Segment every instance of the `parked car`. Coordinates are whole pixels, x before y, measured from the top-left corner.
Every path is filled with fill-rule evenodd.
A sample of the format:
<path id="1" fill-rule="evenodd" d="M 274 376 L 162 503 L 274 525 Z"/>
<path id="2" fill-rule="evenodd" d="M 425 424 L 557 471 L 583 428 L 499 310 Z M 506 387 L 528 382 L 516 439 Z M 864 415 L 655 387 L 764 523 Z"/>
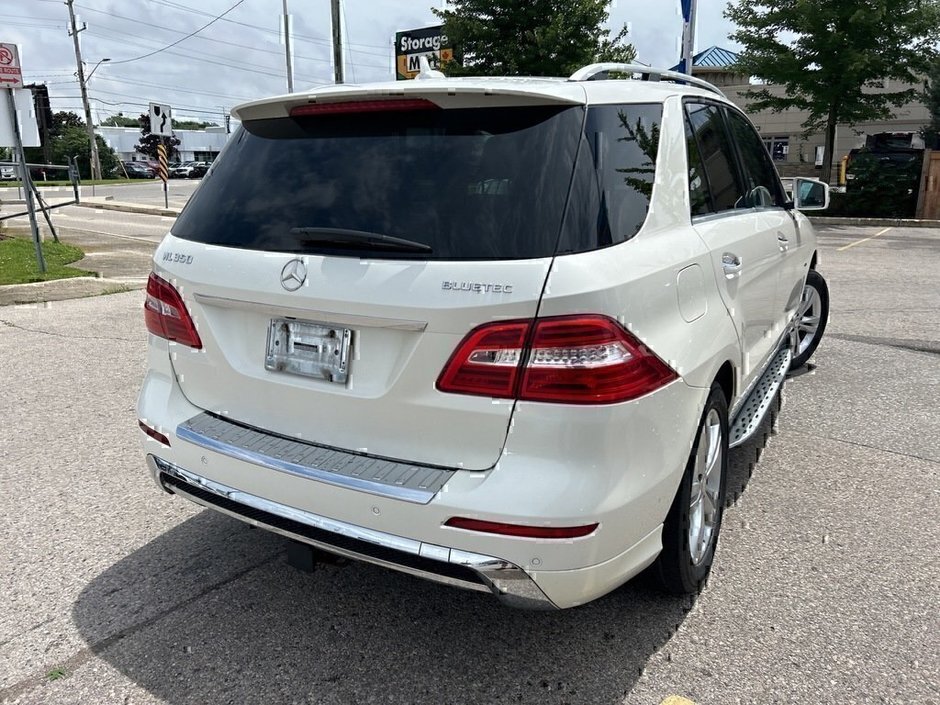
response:
<path id="1" fill-rule="evenodd" d="M 16 167 L 12 166 L 0 166 L 0 180 L 15 180 L 19 178 L 16 172 Z"/>
<path id="2" fill-rule="evenodd" d="M 156 178 L 156 171 L 144 162 L 136 161 L 128 161 L 122 163 L 124 171 L 129 179 L 142 178 L 151 179 Z M 119 168 L 118 172 L 122 171 Z"/>
<path id="3" fill-rule="evenodd" d="M 183 162 L 169 168 L 168 173 L 168 177 L 172 179 L 175 178 L 184 178 L 187 173 L 192 162 Z"/>
<path id="4" fill-rule="evenodd" d="M 209 164 L 206 162 L 193 161 L 184 163 L 170 171 L 169 178 L 200 178 L 205 175 L 208 170 Z"/>
<path id="5" fill-rule="evenodd" d="M 828 290 L 817 270 L 817 240 L 799 202 L 807 188 L 825 202 L 827 186 L 794 185 L 795 203 L 787 199 L 771 159 L 747 117 L 715 88 L 700 79 L 644 66 L 614 65 L 619 72 L 656 80 L 602 80 L 608 64 L 585 67 L 566 81 L 525 78 L 447 79 L 426 70 L 417 81 L 329 88 L 248 103 L 233 110 L 242 125 L 156 251 L 144 306 L 151 354 L 137 409 L 147 465 L 161 489 L 315 547 L 466 589 L 492 593 L 510 606 L 570 608 L 606 594 L 651 565 L 665 591 L 688 594 L 700 589 L 710 572 L 725 507 L 729 448 L 747 441 L 771 407 L 789 368 L 805 364 L 820 342 L 828 311 Z"/>

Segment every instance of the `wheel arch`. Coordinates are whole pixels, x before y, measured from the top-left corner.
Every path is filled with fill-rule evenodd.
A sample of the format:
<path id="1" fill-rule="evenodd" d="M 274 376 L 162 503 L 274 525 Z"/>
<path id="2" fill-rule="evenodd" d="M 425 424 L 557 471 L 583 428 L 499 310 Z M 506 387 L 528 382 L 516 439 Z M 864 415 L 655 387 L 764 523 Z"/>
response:
<path id="1" fill-rule="evenodd" d="M 814 251 L 810 262 L 810 268 L 811 270 L 815 270 L 817 265 L 818 259 L 818 251 Z"/>
<path id="2" fill-rule="evenodd" d="M 726 360 L 719 369 L 714 380 L 721 388 L 725 396 L 727 403 L 730 409 L 734 399 L 735 387 L 735 370 L 731 360 Z"/>

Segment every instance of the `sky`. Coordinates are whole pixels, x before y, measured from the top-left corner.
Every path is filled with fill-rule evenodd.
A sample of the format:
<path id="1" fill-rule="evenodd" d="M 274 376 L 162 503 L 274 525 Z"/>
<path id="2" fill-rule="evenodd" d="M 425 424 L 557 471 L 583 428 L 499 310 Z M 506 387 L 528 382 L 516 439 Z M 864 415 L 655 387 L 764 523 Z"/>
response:
<path id="1" fill-rule="evenodd" d="M 117 113 L 135 116 L 146 111 L 148 102 L 172 105 L 174 117 L 216 122 L 235 105 L 256 98 L 283 93 L 287 90 L 284 46 L 280 29 L 284 0 L 75 0 L 80 38 L 87 76 L 103 57 L 111 61 L 98 65 L 87 84 L 95 123 Z M 47 83 L 54 111 L 69 110 L 82 114 L 73 43 L 68 33 L 68 10 L 63 0 L 0 0 L 0 42 L 18 44 L 26 82 Z M 394 79 L 393 38 L 396 31 L 439 24 L 430 8 L 444 5 L 433 0 L 343 0 L 344 61 L 347 84 Z M 678 0 L 612 0 L 609 25 L 615 31 L 627 22 L 639 62 L 668 68 L 678 62 L 681 21 Z M 329 0 L 287 0 L 292 23 L 292 47 L 295 91 L 333 82 Z M 733 26 L 722 16 L 725 0 L 701 0 L 698 7 L 695 51 L 715 45 L 736 49 L 727 37 Z M 228 10 L 225 15 L 191 38 L 182 39 Z M 139 58 L 181 39 L 180 43 L 155 55 Z"/>

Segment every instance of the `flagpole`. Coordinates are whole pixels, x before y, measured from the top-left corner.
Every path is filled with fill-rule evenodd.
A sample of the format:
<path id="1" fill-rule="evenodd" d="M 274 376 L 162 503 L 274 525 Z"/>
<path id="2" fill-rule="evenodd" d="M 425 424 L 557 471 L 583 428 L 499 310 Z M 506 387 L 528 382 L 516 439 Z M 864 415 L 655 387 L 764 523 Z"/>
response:
<path id="1" fill-rule="evenodd" d="M 680 0 L 683 20 L 682 31 L 682 48 L 680 68 L 680 72 L 692 75 L 692 59 L 694 55 L 694 43 L 695 21 L 697 0 Z"/>

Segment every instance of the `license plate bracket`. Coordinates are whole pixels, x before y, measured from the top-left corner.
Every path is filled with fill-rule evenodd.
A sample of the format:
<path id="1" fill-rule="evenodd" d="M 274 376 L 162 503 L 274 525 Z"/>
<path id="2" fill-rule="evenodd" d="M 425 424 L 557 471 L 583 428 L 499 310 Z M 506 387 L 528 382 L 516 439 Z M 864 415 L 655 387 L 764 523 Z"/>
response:
<path id="1" fill-rule="evenodd" d="M 281 318 L 271 320 L 268 331 L 265 361 L 265 369 L 324 380 L 338 384 L 345 384 L 348 378 L 348 365 L 352 331 L 322 323 Z"/>

